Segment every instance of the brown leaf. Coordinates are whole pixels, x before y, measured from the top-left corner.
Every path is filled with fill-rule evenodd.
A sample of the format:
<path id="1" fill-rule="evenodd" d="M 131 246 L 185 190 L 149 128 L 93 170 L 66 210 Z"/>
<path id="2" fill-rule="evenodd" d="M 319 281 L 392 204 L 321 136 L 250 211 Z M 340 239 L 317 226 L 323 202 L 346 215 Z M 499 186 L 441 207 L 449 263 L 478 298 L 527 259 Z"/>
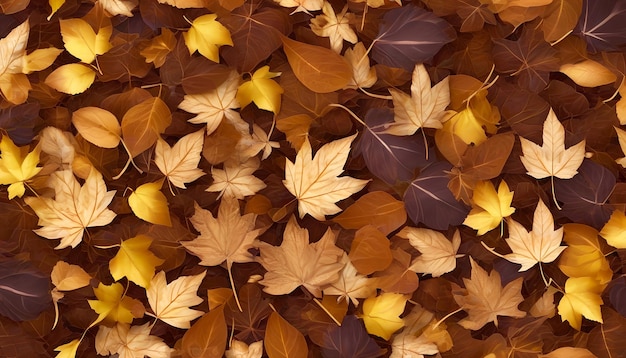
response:
<path id="1" fill-rule="evenodd" d="M 280 316 L 277 312 L 273 312 L 268 319 L 264 343 L 266 352 L 270 358 L 283 358 L 303 357 L 307 355 L 308 349 L 304 336 L 299 331 Z"/>
<path id="2" fill-rule="evenodd" d="M 146 100 L 130 108 L 123 117 L 121 124 L 123 137 L 131 155 L 135 157 L 155 144 L 160 135 L 171 123 L 172 118 L 170 110 L 165 103 L 159 97 L 155 97 Z"/>
<path id="3" fill-rule="evenodd" d="M 223 356 L 226 346 L 228 335 L 228 331 L 224 314 L 224 306 L 220 306 L 206 313 L 196 322 L 192 326 L 184 335 L 182 339 L 182 352 L 184 358 L 219 358 Z"/>
<path id="4" fill-rule="evenodd" d="M 376 271 L 381 271 L 387 268 L 391 263 L 393 259 L 389 241 L 385 235 L 371 225 L 366 225 L 357 231 L 354 239 L 352 243 L 349 256 L 350 260 L 360 274 L 368 275 Z"/>
<path id="5" fill-rule="evenodd" d="M 386 235 L 394 231 L 404 224 L 406 220 L 406 212 L 403 202 L 396 199 L 388 193 L 381 191 L 374 191 L 364 195 L 337 217 L 331 219 L 346 229 L 359 229 L 367 225 L 372 225 Z"/>

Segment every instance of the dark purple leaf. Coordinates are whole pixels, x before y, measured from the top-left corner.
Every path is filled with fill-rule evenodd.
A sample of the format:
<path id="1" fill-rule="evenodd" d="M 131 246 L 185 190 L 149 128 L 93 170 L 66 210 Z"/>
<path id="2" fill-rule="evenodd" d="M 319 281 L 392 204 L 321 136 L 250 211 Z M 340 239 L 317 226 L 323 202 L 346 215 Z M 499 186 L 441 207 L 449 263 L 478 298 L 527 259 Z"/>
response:
<path id="1" fill-rule="evenodd" d="M 624 28 L 626 21 L 626 1 L 622 0 L 585 0 L 583 3 L 582 12 L 575 32 L 586 40 L 588 49 L 594 52 L 619 50 L 621 46 L 626 45 L 626 32 Z"/>
<path id="2" fill-rule="evenodd" d="M 34 319 L 44 310 L 49 308 L 51 302 L 49 278 L 28 263 L 12 259 L 2 259 L 0 262 L 0 314 L 1 314 L 15 321 L 21 321 Z"/>
<path id="3" fill-rule="evenodd" d="M 384 16 L 377 36 L 374 40 L 372 58 L 379 63 L 392 67 L 399 67 L 412 72 L 416 63 L 421 63 L 431 59 L 445 44 L 454 40 L 456 36 L 452 26 L 432 13 L 412 5 L 407 5 L 387 12 Z"/>
<path id="4" fill-rule="evenodd" d="M 404 194 L 404 201 L 406 206 L 407 214 L 415 224 L 421 223 L 433 229 L 442 230 L 446 230 L 450 226 L 460 225 L 464 221 L 470 209 L 456 200 L 448 187 L 449 178 L 446 172 L 452 169 L 452 165 L 446 162 L 436 162 L 426 167 L 414 181 L 410 183 L 409 187 Z"/>
<path id="5" fill-rule="evenodd" d="M 429 163 L 426 159 L 424 140 L 421 135 L 403 136 L 396 136 L 384 133 L 386 124 L 393 122 L 393 113 L 391 109 L 383 108 L 373 108 L 367 112 L 365 118 L 366 126 L 358 146 L 367 167 L 376 176 L 391 185 L 399 181 L 409 181 L 413 178 L 415 169 L 425 166 Z"/>
<path id="6" fill-rule="evenodd" d="M 40 107 L 38 103 L 25 103 L 19 105 L 7 108 L 0 111 L 0 128 L 6 130 L 9 136 L 17 146 L 23 146 L 29 144 L 33 139 L 35 127 L 43 122 L 39 116 L 39 111 Z"/>
<path id="7" fill-rule="evenodd" d="M 592 226 L 599 230 L 608 220 L 613 210 L 605 204 L 611 194 L 616 183 L 616 178 L 610 171 L 603 166 L 590 160 L 584 160 L 576 175 L 570 179 L 555 179 L 554 185 L 556 197 L 558 201 L 563 203 L 561 213 L 572 221 Z"/>
<path id="8" fill-rule="evenodd" d="M 611 284 L 609 292 L 609 299 L 613 307 L 618 312 L 622 315 L 626 317 L 626 277 L 619 277 Z"/>
<path id="9" fill-rule="evenodd" d="M 340 358 L 344 357 L 363 358 L 372 358 L 381 356 L 384 352 L 368 334 L 362 322 L 355 315 L 347 315 L 344 319 L 341 326 L 335 326 L 325 333 L 324 344 L 321 349 L 323 358 Z"/>

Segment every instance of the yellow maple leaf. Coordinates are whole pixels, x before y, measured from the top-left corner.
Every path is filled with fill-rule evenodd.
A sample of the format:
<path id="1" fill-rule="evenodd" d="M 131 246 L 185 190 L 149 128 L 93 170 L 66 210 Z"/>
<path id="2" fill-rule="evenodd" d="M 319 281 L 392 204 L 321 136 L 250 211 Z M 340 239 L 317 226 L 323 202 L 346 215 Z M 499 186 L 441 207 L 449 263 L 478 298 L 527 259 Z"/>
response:
<path id="1" fill-rule="evenodd" d="M 9 199 L 16 197 L 22 197 L 25 192 L 25 188 L 24 183 L 32 178 L 39 173 L 42 168 L 38 167 L 40 150 L 38 146 L 32 152 L 28 152 L 29 146 L 17 147 L 13 142 L 8 135 L 3 135 L 0 144 L 0 185 L 9 185 L 8 189 Z"/>
<path id="2" fill-rule="evenodd" d="M 164 260 L 154 255 L 149 249 L 153 239 L 145 235 L 139 235 L 122 242 L 116 255 L 109 261 L 109 269 L 113 278 L 117 281 L 124 277 L 142 287 L 147 288 L 151 280 L 155 273 L 155 268 L 163 263 Z"/>
<path id="3" fill-rule="evenodd" d="M 401 91 L 390 87 L 389 91 L 392 97 L 394 106 L 394 122 L 384 132 L 395 135 L 411 135 L 421 128 L 442 128 L 442 123 L 446 121 L 449 117 L 449 113 L 445 110 L 450 102 L 450 93 L 448 76 L 431 88 L 431 82 L 427 71 L 423 64 L 417 64 L 414 69 L 412 77 L 411 96 Z"/>
<path id="4" fill-rule="evenodd" d="M 113 323 L 117 322 L 126 323 L 131 323 L 133 319 L 143 317 L 144 311 L 143 304 L 139 301 L 125 295 L 124 287 L 119 283 L 114 283 L 110 285 L 106 285 L 99 283 L 98 287 L 93 289 L 96 296 L 97 300 L 88 300 L 90 307 L 100 316 L 89 326 L 91 327 L 101 322 Z"/>
<path id="5" fill-rule="evenodd" d="M 276 114 L 279 112 L 281 104 L 281 95 L 284 91 L 282 87 L 276 82 L 270 79 L 281 75 L 281 72 L 269 72 L 269 66 L 263 66 L 254 72 L 250 80 L 243 83 L 238 87 L 236 98 L 242 108 L 254 101 L 258 108 L 270 111 Z"/>
<path id="6" fill-rule="evenodd" d="M 204 130 L 200 130 L 186 135 L 179 139 L 173 147 L 170 147 L 163 139 L 159 139 L 156 144 L 154 161 L 160 171 L 164 174 L 171 184 L 179 188 L 186 189 L 185 183 L 193 182 L 200 177 L 206 174 L 198 166 L 201 156 L 204 140 Z"/>
<path id="7" fill-rule="evenodd" d="M 37 235 L 50 239 L 62 239 L 56 249 L 61 249 L 69 246 L 76 247 L 82 240 L 85 228 L 91 227 L 109 225 L 117 214 L 106 207 L 112 200 L 116 191 L 107 191 L 106 186 L 101 174 L 96 170 L 92 168 L 82 188 L 70 170 L 57 171 L 50 176 L 48 184 L 55 192 L 55 198 L 41 197 L 28 197 L 23 200 L 33 209 L 39 218 L 38 225 L 43 227 L 34 231 Z"/>
<path id="8" fill-rule="evenodd" d="M 233 45 L 229 30 L 216 20 L 217 14 L 207 14 L 198 17 L 191 23 L 191 27 L 187 32 L 183 33 L 185 43 L 189 50 L 189 54 L 193 54 L 197 50 L 201 55 L 219 64 L 219 47 L 223 45 Z"/>
<path id="9" fill-rule="evenodd" d="M 153 63 L 156 69 L 164 65 L 167 55 L 176 47 L 176 39 L 173 32 L 166 28 L 161 28 L 161 34 L 152 38 L 147 46 L 140 51 L 140 55 L 144 57 L 147 63 Z"/>
<path id="10" fill-rule="evenodd" d="M 83 62 L 88 64 L 94 61 L 97 55 L 101 55 L 109 51 L 113 47 L 109 41 L 113 31 L 113 27 L 109 25 L 99 28 L 97 34 L 89 23 L 83 19 L 75 18 L 70 19 L 59 20 L 61 34 L 66 49 L 69 53 Z"/>
<path id="11" fill-rule="evenodd" d="M 466 290 L 464 291 L 453 290 L 453 296 L 455 300 L 462 308 L 468 312 L 469 316 L 458 322 L 465 329 L 478 330 L 488 323 L 493 322 L 497 327 L 498 323 L 497 316 L 507 316 L 517 318 L 523 317 L 527 314 L 516 307 L 525 299 L 521 293 L 523 278 L 520 277 L 515 280 L 510 282 L 504 287 L 502 287 L 500 275 L 496 270 L 492 270 L 489 274 L 483 269 L 470 257 L 470 261 L 472 269 L 470 279 L 463 278 Z"/>
<path id="12" fill-rule="evenodd" d="M 155 317 L 172 326 L 184 329 L 190 328 L 190 321 L 202 316 L 204 312 L 188 308 L 200 304 L 203 300 L 196 293 L 207 271 L 204 271 L 200 274 L 192 276 L 180 276 L 175 280 L 168 284 L 165 275 L 165 271 L 161 271 L 153 277 L 149 286 L 146 292 L 149 304 L 154 313 Z"/>
<path id="13" fill-rule="evenodd" d="M 277 247 L 260 241 L 260 256 L 258 260 L 268 272 L 259 283 L 264 285 L 264 291 L 273 295 L 279 295 L 288 294 L 300 286 L 304 286 L 307 290 L 317 297 L 321 297 L 321 291 L 323 287 L 338 280 L 343 265 L 340 260 L 344 252 L 335 245 L 336 236 L 329 228 L 318 242 L 310 244 L 308 230 L 299 226 L 293 215 L 286 225 L 281 245 Z"/>
<path id="14" fill-rule="evenodd" d="M 243 199 L 247 196 L 254 195 L 260 190 L 266 187 L 265 183 L 252 174 L 260 168 L 260 160 L 256 157 L 252 157 L 241 164 L 238 160 L 227 160 L 223 165 L 223 169 L 211 168 L 211 172 L 213 179 L 213 183 L 205 190 L 209 192 L 220 192 L 219 197 L 230 198 Z"/>
<path id="15" fill-rule="evenodd" d="M 353 29 L 350 26 L 350 22 L 354 20 L 354 14 L 347 12 L 348 8 L 346 4 L 340 13 L 336 14 L 332 6 L 329 2 L 325 2 L 322 8 L 323 14 L 317 16 L 310 21 L 310 29 L 317 35 L 323 37 L 328 37 L 331 45 L 331 49 L 337 53 L 341 53 L 344 40 L 350 43 L 355 44 L 358 40 L 357 36 Z"/>
<path id="16" fill-rule="evenodd" d="M 402 238 L 408 239 L 411 245 L 422 254 L 414 259 L 408 269 L 418 273 L 425 273 L 430 274 L 434 277 L 438 277 L 448 272 L 453 271 L 456 267 L 456 259 L 464 255 L 456 255 L 461 243 L 460 232 L 456 230 L 451 241 L 446 238 L 443 234 L 437 231 L 424 228 L 416 228 L 406 226 L 396 235 Z"/>
<path id="17" fill-rule="evenodd" d="M 59 346 L 54 349 L 54 351 L 59 352 L 55 357 L 56 358 L 75 358 L 76 356 L 78 347 L 81 341 L 80 339 L 75 339 L 70 342 Z"/>
<path id="18" fill-rule="evenodd" d="M 511 215 L 515 212 L 515 208 L 511 207 L 513 192 L 509 188 L 506 182 L 502 180 L 499 185 L 497 193 L 492 181 L 481 181 L 476 184 L 472 197 L 473 207 L 463 223 L 464 224 L 478 231 L 477 234 L 482 235 L 495 228 L 500 225 L 503 219 Z"/>
<path id="19" fill-rule="evenodd" d="M 343 171 L 343 167 L 348 157 L 350 146 L 357 134 L 328 143 L 321 147 L 313 158 L 310 142 L 306 139 L 296 156 L 295 163 L 287 160 L 285 164 L 285 179 L 282 184 L 297 198 L 300 218 L 304 217 L 307 213 L 319 221 L 325 220 L 325 215 L 331 215 L 342 211 L 335 203 L 346 198 L 362 189 L 369 181 L 357 179 L 348 176 L 338 177 Z"/>
<path id="20" fill-rule="evenodd" d="M 487 248 L 495 254 L 502 257 L 511 262 L 522 265 L 519 271 L 526 271 L 538 263 L 549 263 L 554 261 L 568 246 L 560 246 L 563 236 L 563 227 L 554 231 L 554 222 L 553 217 L 546 205 L 540 199 L 534 213 L 533 220 L 533 228 L 531 232 L 527 231 L 524 226 L 511 219 L 508 221 L 509 229 L 509 238 L 505 239 L 512 251 L 512 254 L 503 255 L 497 254 L 491 248 Z"/>
<path id="21" fill-rule="evenodd" d="M 568 321 L 573 328 L 580 330 L 583 316 L 588 319 L 602 323 L 601 306 L 603 302 L 601 295 L 606 285 L 599 282 L 595 279 L 591 277 L 577 277 L 568 279 L 565 284 L 565 294 L 561 299 L 558 306 L 558 312 L 561 317 L 562 321 Z"/>
<path id="22" fill-rule="evenodd" d="M 626 216 L 623 211 L 619 210 L 614 210 L 609 220 L 603 227 L 600 232 L 600 235 L 606 240 L 608 244 L 616 248 L 621 249 L 626 248 Z"/>
<path id="23" fill-rule="evenodd" d="M 392 334 L 404 326 L 404 321 L 399 317 L 403 312 L 408 298 L 404 295 L 396 293 L 384 293 L 375 297 L 371 297 L 365 300 L 363 304 L 363 314 L 360 316 L 363 320 L 368 333 L 381 337 L 386 340 L 389 340 Z"/>
<path id="24" fill-rule="evenodd" d="M 164 194 L 160 191 L 164 180 L 158 180 L 160 181 L 143 184 L 136 188 L 128 198 L 128 202 L 131 209 L 136 216 L 141 219 L 151 223 L 160 225 L 171 226 L 171 221 L 167 199 Z"/>

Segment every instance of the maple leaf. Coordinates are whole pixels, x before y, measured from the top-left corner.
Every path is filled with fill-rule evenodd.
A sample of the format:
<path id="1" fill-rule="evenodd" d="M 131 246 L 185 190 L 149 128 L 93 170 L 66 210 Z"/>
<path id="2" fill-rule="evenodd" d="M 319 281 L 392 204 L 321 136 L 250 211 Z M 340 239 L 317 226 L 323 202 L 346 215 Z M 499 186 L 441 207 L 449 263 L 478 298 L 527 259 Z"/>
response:
<path id="1" fill-rule="evenodd" d="M 186 135 L 178 140 L 174 146 L 170 147 L 164 140 L 160 139 L 157 141 L 155 151 L 155 163 L 159 169 L 173 185 L 179 188 L 186 189 L 185 183 L 192 182 L 205 174 L 198 166 L 201 158 L 201 154 L 204 141 L 204 129 L 196 132 Z"/>
<path id="2" fill-rule="evenodd" d="M 169 358 L 174 350 L 164 343 L 162 338 L 156 336 L 150 335 L 151 325 L 149 322 L 139 326 L 131 326 L 128 324 L 118 323 L 112 327 L 108 327 L 103 325 L 99 326 L 98 333 L 96 334 L 95 343 L 96 352 L 100 355 L 113 355 L 117 354 L 118 358 L 142 358 L 146 356 L 153 358 Z"/>
<path id="3" fill-rule="evenodd" d="M 281 75 L 281 72 L 269 72 L 269 66 L 263 66 L 254 72 L 249 80 L 241 84 L 238 88 L 236 98 L 242 108 L 254 101 L 258 108 L 270 111 L 276 114 L 279 112 L 281 103 L 281 95 L 284 91 L 282 87 L 276 82 L 270 79 Z"/>
<path id="4" fill-rule="evenodd" d="M 401 91 L 391 88 L 389 90 L 393 100 L 394 108 L 394 122 L 387 128 L 386 133 L 397 135 L 411 135 L 421 128 L 442 128 L 442 123 L 448 119 L 448 113 L 444 110 L 450 102 L 449 80 L 448 76 L 431 88 L 429 75 L 423 64 L 417 64 L 414 69 L 412 77 L 411 96 Z"/>
<path id="5" fill-rule="evenodd" d="M 474 206 L 462 224 L 469 226 L 474 229 L 478 230 L 477 234 L 482 235 L 495 228 L 500 225 L 503 219 L 511 215 L 515 212 L 515 208 L 511 207 L 511 203 L 513 198 L 513 192 L 509 190 L 507 183 L 503 179 L 499 185 L 497 193 L 492 181 L 481 181 L 476 184 L 473 194 L 472 199 Z"/>
<path id="6" fill-rule="evenodd" d="M 343 171 L 343 166 L 347 159 L 350 150 L 350 146 L 357 134 L 328 143 L 321 147 L 313 158 L 310 142 L 306 139 L 296 156 L 295 163 L 287 160 L 285 164 L 285 179 L 282 184 L 297 198 L 300 218 L 304 217 L 307 213 L 319 221 L 325 220 L 325 215 L 331 215 L 342 211 L 335 203 L 346 198 L 362 189 L 369 181 L 357 179 L 348 176 L 338 177 Z"/>
<path id="7" fill-rule="evenodd" d="M 165 262 L 153 254 L 149 249 L 153 239 L 145 235 L 139 235 L 122 242 L 116 255 L 109 261 L 109 269 L 112 276 L 117 281 L 124 277 L 142 287 L 147 288 L 151 280 L 155 273 L 155 268 Z"/>
<path id="8" fill-rule="evenodd" d="M 370 67 L 369 57 L 366 56 L 366 49 L 362 42 L 358 42 L 355 46 L 346 50 L 344 54 L 344 57 L 352 67 L 352 78 L 346 87 L 347 88 L 368 88 L 374 85 L 377 81 L 377 77 L 375 68 Z"/>
<path id="9" fill-rule="evenodd" d="M 13 142 L 8 135 L 3 135 L 0 144 L 0 185 L 9 185 L 8 189 L 9 199 L 16 197 L 22 197 L 25 192 L 25 188 L 24 183 L 28 181 L 40 172 L 42 168 L 37 166 L 39 159 L 40 150 L 37 146 L 32 152 L 28 152 L 28 146 L 22 147 L 17 147 Z"/>
<path id="10" fill-rule="evenodd" d="M 310 244 L 308 230 L 299 226 L 293 215 L 286 225 L 281 245 L 277 247 L 263 242 L 259 242 L 260 254 L 258 260 L 268 272 L 259 283 L 264 285 L 264 291 L 273 295 L 279 295 L 288 294 L 300 286 L 303 286 L 316 297 L 320 297 L 322 287 L 337 281 L 344 265 L 340 261 L 344 251 L 335 246 L 336 235 L 329 228 L 318 242 Z"/>
<path id="11" fill-rule="evenodd" d="M 343 42 L 344 40 L 350 43 L 355 44 L 358 40 L 357 36 L 350 26 L 350 22 L 354 20 L 354 14 L 350 13 L 347 13 L 348 5 L 345 5 L 341 12 L 337 15 L 329 2 L 325 2 L 322 8 L 323 14 L 311 19 L 311 30 L 317 35 L 323 37 L 329 37 L 330 41 L 331 47 L 336 53 L 340 53 L 343 48 Z"/>
<path id="12" fill-rule="evenodd" d="M 128 17 L 133 17 L 132 11 L 138 4 L 138 0 L 99 0 L 98 2 L 106 12 L 112 16 L 121 15 Z"/>
<path id="13" fill-rule="evenodd" d="M 558 306 L 558 312 L 563 321 L 568 321 L 573 328 L 580 330 L 583 316 L 591 320 L 602 323 L 602 315 L 600 306 L 604 303 L 601 297 L 602 292 L 607 284 L 602 284 L 592 277 L 572 277 L 567 280 L 565 284 L 565 294 L 561 299 Z"/>
<path id="14" fill-rule="evenodd" d="M 239 84 L 239 76 L 235 71 L 231 71 L 227 79 L 216 88 L 208 92 L 196 94 L 186 94 L 183 100 L 178 106 L 178 108 L 197 115 L 189 120 L 190 123 L 199 124 L 205 123 L 207 135 L 209 135 L 215 131 L 224 118 L 225 118 L 238 128 L 248 128 L 248 124 L 242 120 L 240 114 L 233 109 L 241 107 L 236 97 Z"/>
<path id="15" fill-rule="evenodd" d="M 257 157 L 252 157 L 243 163 L 236 160 L 227 160 L 224 164 L 222 169 L 211 168 L 211 173 L 213 177 L 213 183 L 205 190 L 209 192 L 220 192 L 218 197 L 243 199 L 247 196 L 254 195 L 260 190 L 266 187 L 265 183 L 252 174 L 259 169 L 260 161 Z"/>
<path id="16" fill-rule="evenodd" d="M 153 63 L 156 69 L 160 67 L 166 62 L 166 56 L 176 47 L 176 39 L 173 32 L 166 28 L 161 28 L 161 34 L 152 38 L 148 46 L 144 48 L 140 51 L 140 55 L 144 57 L 147 63 Z"/>
<path id="17" fill-rule="evenodd" d="M 458 322 L 465 329 L 478 330 L 488 323 L 493 322 L 497 327 L 498 323 L 497 316 L 506 316 L 518 318 L 524 317 L 527 314 L 516 307 L 525 299 L 521 293 L 521 289 L 523 278 L 520 277 L 509 283 L 503 288 L 501 284 L 500 274 L 493 269 L 489 274 L 483 269 L 470 257 L 470 261 L 472 269 L 470 279 L 463 279 L 466 289 L 462 292 L 453 292 L 453 296 L 455 300 L 462 308 L 468 312 L 469 316 Z"/>
<path id="18" fill-rule="evenodd" d="M 119 283 L 114 283 L 110 285 L 106 285 L 99 283 L 98 287 L 93 289 L 96 296 L 97 300 L 88 300 L 89 305 L 95 312 L 99 314 L 95 321 L 91 323 L 90 327 L 102 321 L 109 323 L 119 322 L 124 323 L 131 323 L 133 319 L 142 317 L 144 313 L 144 308 L 141 302 L 125 295 L 124 287 Z"/>
<path id="19" fill-rule="evenodd" d="M 456 267 L 456 259 L 463 256 L 457 254 L 461 242 L 460 233 L 456 230 L 451 242 L 441 233 L 430 229 L 409 227 L 404 227 L 397 235 L 408 240 L 413 247 L 420 251 L 421 255 L 414 259 L 409 269 L 415 272 L 431 274 L 434 277 L 439 277 L 445 273 L 453 271 Z"/>
<path id="20" fill-rule="evenodd" d="M 349 300 L 357 307 L 359 304 L 358 298 L 367 298 L 376 295 L 376 288 L 371 279 L 365 275 L 359 274 L 347 255 L 344 253 L 341 258 L 341 262 L 344 266 L 338 280 L 332 283 L 327 287 L 323 289 L 325 295 L 335 295 L 339 296 L 337 300 L 339 302 L 344 299 Z"/>
<path id="21" fill-rule="evenodd" d="M 189 50 L 189 55 L 197 51 L 205 57 L 214 62 L 219 63 L 219 47 L 223 45 L 233 45 L 229 30 L 216 20 L 217 14 L 207 14 L 198 17 L 191 23 L 191 27 L 187 32 L 183 33 L 185 43 Z"/>
<path id="22" fill-rule="evenodd" d="M 203 300 L 196 293 L 206 273 L 206 271 L 194 276 L 180 276 L 169 284 L 167 283 L 164 271 L 160 271 L 152 279 L 146 293 L 149 304 L 154 313 L 155 317 L 172 326 L 184 329 L 189 329 L 191 321 L 203 315 L 203 311 L 194 310 L 188 307 L 200 304 Z"/>
<path id="23" fill-rule="evenodd" d="M 394 293 L 384 293 L 375 297 L 371 297 L 365 300 L 363 304 L 363 315 L 360 316 L 363 320 L 368 333 L 381 337 L 388 341 L 393 333 L 405 325 L 403 320 L 399 317 L 404 311 L 407 299 L 405 295 Z"/>
<path id="24" fill-rule="evenodd" d="M 70 342 L 59 346 L 53 350 L 59 352 L 56 356 L 55 358 L 72 358 L 76 357 L 78 347 L 81 341 L 82 340 L 76 339 L 75 339 Z"/>
<path id="25" fill-rule="evenodd" d="M 560 246 L 563 236 L 563 227 L 554 231 L 554 222 L 553 217 L 549 210 L 542 200 L 539 200 L 533 216 L 533 230 L 529 232 L 520 224 L 512 219 L 507 220 L 509 228 L 509 238 L 505 239 L 512 251 L 512 254 L 502 255 L 495 253 L 490 247 L 489 250 L 511 262 L 522 265 L 519 271 L 526 271 L 538 263 L 549 263 L 554 261 L 568 246 Z"/>
<path id="26" fill-rule="evenodd" d="M 292 14 L 299 12 L 304 12 L 310 15 L 309 11 L 314 11 L 321 10 L 325 1 L 323 0 L 273 0 L 277 3 L 282 6 L 287 8 L 296 7 L 296 9 L 290 13 Z"/>
<path id="27" fill-rule="evenodd" d="M 106 207 L 112 200 L 116 191 L 107 191 L 102 175 L 96 170 L 92 168 L 82 188 L 70 170 L 57 171 L 50 176 L 48 184 L 55 192 L 55 199 L 44 197 L 28 197 L 23 200 L 33 209 L 39 218 L 38 225 L 43 227 L 34 231 L 39 235 L 49 239 L 62 239 L 56 249 L 61 249 L 69 246 L 75 247 L 82 241 L 84 230 L 89 227 L 104 226 L 112 222 L 117 214 Z"/>
<path id="28" fill-rule="evenodd" d="M 450 335 L 447 331 L 445 325 L 435 319 L 434 314 L 424 309 L 421 305 L 417 304 L 413 308 L 409 314 L 403 319 L 406 325 L 402 332 L 395 336 L 392 342 L 392 353 L 389 358 L 402 358 L 407 357 L 424 358 L 424 355 L 430 355 L 449 350 L 452 346 L 452 339 Z"/>

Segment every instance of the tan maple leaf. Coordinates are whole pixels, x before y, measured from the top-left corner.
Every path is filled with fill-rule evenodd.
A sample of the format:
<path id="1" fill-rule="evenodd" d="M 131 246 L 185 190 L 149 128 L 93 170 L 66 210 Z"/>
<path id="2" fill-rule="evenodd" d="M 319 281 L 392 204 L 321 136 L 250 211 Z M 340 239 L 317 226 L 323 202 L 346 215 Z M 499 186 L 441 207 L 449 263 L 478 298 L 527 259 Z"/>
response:
<path id="1" fill-rule="evenodd" d="M 243 163 L 236 160 L 227 160 L 224 164 L 222 169 L 212 168 L 211 173 L 213 177 L 213 183 L 205 190 L 209 192 L 220 192 L 219 197 L 230 198 L 243 199 L 247 196 L 254 195 L 260 190 L 266 187 L 265 183 L 252 174 L 260 168 L 260 160 L 256 157 L 252 157 Z"/>
<path id="2" fill-rule="evenodd" d="M 178 141 L 172 148 L 163 139 L 159 139 L 156 144 L 155 153 L 155 163 L 161 172 L 166 176 L 170 183 L 179 188 L 186 189 L 185 183 L 192 182 L 205 174 L 198 166 L 201 156 L 204 140 L 204 131 L 200 130 L 182 137 Z"/>
<path id="3" fill-rule="evenodd" d="M 340 13 L 336 14 L 331 4 L 326 1 L 322 8 L 323 14 L 317 16 L 309 21 L 311 22 L 310 29 L 317 35 L 323 37 L 328 37 L 330 41 L 331 49 L 338 53 L 342 52 L 344 40 L 350 43 L 355 44 L 358 40 L 357 36 L 353 29 L 350 26 L 350 22 L 354 20 L 354 14 L 347 12 L 348 8 L 346 4 Z"/>
<path id="4" fill-rule="evenodd" d="M 149 287 L 146 291 L 148 302 L 154 313 L 155 317 L 170 325 L 179 328 L 186 329 L 190 328 L 190 321 L 202 316 L 204 312 L 189 308 L 202 303 L 203 299 L 197 296 L 197 291 L 206 273 L 206 271 L 194 276 L 181 276 L 168 284 L 166 278 L 164 271 L 160 271 L 151 280 Z"/>
<path id="5" fill-rule="evenodd" d="M 338 280 L 332 283 L 327 287 L 323 289 L 325 295 L 338 295 L 338 302 L 344 299 L 349 300 L 357 307 L 359 304 L 358 298 L 366 298 L 376 295 L 376 288 L 374 280 L 365 275 L 359 274 L 346 253 L 344 252 L 341 259 L 341 262 L 344 266 Z"/>
<path id="6" fill-rule="evenodd" d="M 62 239 L 56 249 L 61 249 L 69 246 L 75 247 L 82 241 L 84 230 L 89 227 L 103 226 L 112 222 L 116 214 L 107 207 L 112 200 L 116 191 L 107 191 L 106 186 L 101 174 L 92 168 L 82 188 L 70 170 L 57 171 L 50 176 L 48 184 L 55 192 L 55 198 L 39 197 L 26 197 L 25 201 L 35 212 L 39 218 L 38 225 L 43 226 L 35 231 L 40 236 L 50 239 Z"/>
<path id="7" fill-rule="evenodd" d="M 352 78 L 346 87 L 354 89 L 359 88 L 369 88 L 375 84 L 377 80 L 376 70 L 372 67 L 370 67 L 369 57 L 367 57 L 367 52 L 362 42 L 358 42 L 354 47 L 346 50 L 344 54 L 344 57 L 352 67 Z"/>
<path id="8" fill-rule="evenodd" d="M 317 297 L 321 297 L 322 287 L 337 281 L 344 265 L 340 261 L 344 252 L 335 245 L 336 236 L 329 228 L 318 242 L 310 244 L 308 230 L 299 226 L 294 216 L 292 216 L 286 226 L 283 236 L 282 244 L 278 247 L 263 242 L 259 243 L 260 251 L 260 256 L 258 260 L 268 272 L 259 283 L 264 285 L 264 291 L 273 295 L 279 295 L 288 294 L 300 286 L 304 286 L 307 290 Z"/>
<path id="9" fill-rule="evenodd" d="M 560 246 L 563 236 L 563 227 L 554 231 L 554 222 L 553 217 L 549 210 L 542 200 L 540 199 L 533 215 L 533 230 L 529 232 L 520 224 L 512 219 L 508 218 L 509 238 L 505 239 L 513 253 L 504 255 L 497 254 L 493 249 L 487 248 L 493 253 L 504 258 L 508 261 L 522 265 L 519 271 L 526 271 L 538 263 L 549 263 L 555 260 L 567 246 Z"/>
<path id="10" fill-rule="evenodd" d="M 285 164 L 285 179 L 282 184 L 297 198 L 300 218 L 304 217 L 307 213 L 316 219 L 321 221 L 325 220 L 325 215 L 331 215 L 342 211 L 335 203 L 346 198 L 362 189 L 369 181 L 357 179 L 348 176 L 338 177 L 342 172 L 350 150 L 350 146 L 357 134 L 325 144 L 319 149 L 313 159 L 310 142 L 306 139 L 296 156 L 295 163 L 287 160 Z"/>
<path id="11" fill-rule="evenodd" d="M 132 10 L 138 6 L 139 0 L 98 0 L 98 2 L 102 7 L 108 13 L 112 16 L 121 15 L 129 17 L 133 16 Z"/>
<path id="12" fill-rule="evenodd" d="M 451 242 L 442 233 L 429 229 L 421 228 L 405 227 L 396 235 L 409 240 L 411 245 L 422 254 L 413 260 L 409 269 L 415 272 L 431 274 L 434 278 L 456 269 L 456 259 L 465 255 L 456 255 L 461 242 L 460 233 L 456 230 Z"/>
<path id="13" fill-rule="evenodd" d="M 449 117 L 449 113 L 445 110 L 450 102 L 450 98 L 449 81 L 447 77 L 432 87 L 429 75 L 423 64 L 416 64 L 412 77 L 411 94 L 410 96 L 402 91 L 392 88 L 389 89 L 394 105 L 394 121 L 384 132 L 395 135 L 411 135 L 421 128 L 442 128 L 443 124 Z"/>
<path id="14" fill-rule="evenodd" d="M 483 269 L 470 257 L 470 261 L 472 269 L 470 279 L 464 278 L 465 290 L 453 290 L 453 296 L 455 301 L 470 315 L 458 322 L 465 329 L 478 330 L 488 323 L 493 321 L 496 326 L 498 325 L 497 316 L 507 316 L 517 318 L 525 317 L 526 313 L 517 308 L 524 298 L 521 293 L 521 289 L 523 278 L 519 277 L 502 288 L 500 275 L 496 270 L 492 270 L 489 274 Z"/>
<path id="15" fill-rule="evenodd" d="M 96 352 L 100 355 L 112 355 L 117 354 L 119 358 L 142 358 L 146 356 L 153 358 L 169 358 L 174 350 L 164 343 L 162 338 L 150 334 L 152 326 L 149 322 L 139 326 L 131 326 L 128 324 L 118 323 L 112 327 L 108 327 L 104 325 L 99 326 L 99 329 L 95 339 L 95 346 Z"/>
<path id="16" fill-rule="evenodd" d="M 291 14 L 298 12 L 304 12 L 310 15 L 309 11 L 314 11 L 321 10 L 325 1 L 323 0 L 273 0 L 281 6 L 289 8 L 296 7 L 296 8 Z"/>

